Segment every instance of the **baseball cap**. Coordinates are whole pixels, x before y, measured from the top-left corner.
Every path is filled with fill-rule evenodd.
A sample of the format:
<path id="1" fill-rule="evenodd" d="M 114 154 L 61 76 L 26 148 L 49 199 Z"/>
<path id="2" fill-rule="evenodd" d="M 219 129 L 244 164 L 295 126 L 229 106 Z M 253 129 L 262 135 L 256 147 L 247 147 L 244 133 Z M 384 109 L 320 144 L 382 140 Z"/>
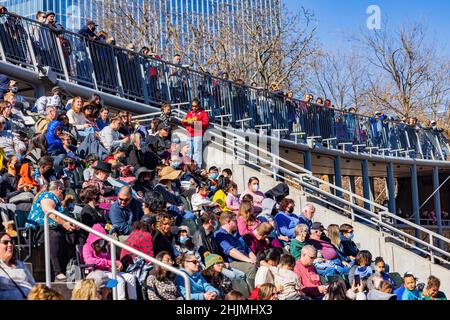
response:
<path id="1" fill-rule="evenodd" d="M 45 14 L 45 18 L 46 18 L 51 15 L 55 16 L 55 13 L 53 11 L 49 11 Z"/>
<path id="2" fill-rule="evenodd" d="M 98 26 L 98 24 L 97 24 L 93 21 L 92 20 L 88 20 L 86 24 L 87 25 L 93 25 Z"/>
<path id="3" fill-rule="evenodd" d="M 381 111 L 377 111 L 379 110 L 375 111 L 376 116 L 377 114 L 381 114 Z"/>
<path id="4" fill-rule="evenodd" d="M 311 226 L 311 228 L 309 229 L 314 230 L 319 230 L 323 231 L 325 229 L 323 225 L 319 222 L 314 222 Z"/>
<path id="5" fill-rule="evenodd" d="M 103 288 L 113 288 L 117 286 L 118 282 L 117 280 L 108 277 L 106 273 L 100 270 L 95 270 L 88 274 L 89 275 L 85 278 L 87 279 L 91 279 L 95 280 L 97 290 L 101 290 Z"/>
<path id="6" fill-rule="evenodd" d="M 406 273 L 405 271 L 403 278 L 405 278 L 407 276 L 412 276 L 415 280 L 416 278 L 412 272 L 408 271 Z"/>

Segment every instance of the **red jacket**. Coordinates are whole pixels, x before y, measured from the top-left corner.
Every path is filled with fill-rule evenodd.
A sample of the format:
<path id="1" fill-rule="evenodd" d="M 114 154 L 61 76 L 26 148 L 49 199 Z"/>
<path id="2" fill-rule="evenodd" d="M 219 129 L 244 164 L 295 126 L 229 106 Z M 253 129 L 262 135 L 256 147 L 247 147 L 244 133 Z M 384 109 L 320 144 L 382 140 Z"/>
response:
<path id="1" fill-rule="evenodd" d="M 320 280 L 320 276 L 318 275 L 314 266 L 305 267 L 299 259 L 296 263 L 294 270 L 298 277 L 300 281 L 302 291 L 308 296 L 314 298 L 320 296 L 321 294 L 319 291 L 318 286 L 322 285 Z"/>
<path id="2" fill-rule="evenodd" d="M 205 132 L 209 125 L 209 117 L 207 113 L 204 109 L 200 108 L 195 112 L 191 109 L 187 114 L 182 120 L 182 126 L 187 130 L 189 137 L 199 136 L 203 136 L 204 132 Z M 194 122 L 188 122 L 185 120 L 194 120 Z"/>

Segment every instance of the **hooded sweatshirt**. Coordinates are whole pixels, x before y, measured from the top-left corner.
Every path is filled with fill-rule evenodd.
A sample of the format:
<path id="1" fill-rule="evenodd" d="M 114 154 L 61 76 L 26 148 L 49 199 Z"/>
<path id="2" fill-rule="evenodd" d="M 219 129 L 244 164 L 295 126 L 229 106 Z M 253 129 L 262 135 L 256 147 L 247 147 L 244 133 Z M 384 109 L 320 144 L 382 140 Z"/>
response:
<path id="1" fill-rule="evenodd" d="M 371 290 L 370 289 L 367 295 L 367 300 L 397 300 L 396 294 L 393 294 L 385 293 L 381 291 L 374 289 Z"/>
<path id="2" fill-rule="evenodd" d="M 61 126 L 61 122 L 56 120 L 54 120 L 49 123 L 45 137 L 48 144 L 48 153 L 52 155 L 66 154 L 66 152 L 63 146 L 63 144 L 61 140 L 55 133 L 56 129 Z"/>
<path id="3" fill-rule="evenodd" d="M 89 234 L 85 244 L 82 251 L 84 263 L 91 265 L 95 265 L 95 270 L 110 271 L 111 269 L 111 259 L 109 253 L 106 252 L 96 253 L 93 248 L 93 244 L 97 241 L 101 239 L 101 238 L 93 234 Z M 106 235 L 106 232 L 100 224 L 95 224 L 92 228 L 97 231 L 101 233 Z"/>

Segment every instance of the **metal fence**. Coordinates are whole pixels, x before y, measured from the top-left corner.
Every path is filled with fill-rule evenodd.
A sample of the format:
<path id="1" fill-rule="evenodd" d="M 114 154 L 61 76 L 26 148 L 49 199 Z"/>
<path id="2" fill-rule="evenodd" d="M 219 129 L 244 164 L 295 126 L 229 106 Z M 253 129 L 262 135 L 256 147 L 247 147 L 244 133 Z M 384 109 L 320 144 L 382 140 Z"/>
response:
<path id="1" fill-rule="evenodd" d="M 78 34 L 66 31 L 55 32 L 39 22 L 11 14 L 0 15 L 0 52 L 4 61 L 26 68 L 38 70 L 41 66 L 49 66 L 59 79 L 76 83 L 103 92 L 146 104 L 165 101 L 173 103 L 186 103 L 197 97 L 210 115 L 212 120 L 220 125 L 243 129 L 263 130 L 267 133 L 298 142 L 304 142 L 313 136 L 317 144 L 330 148 L 390 156 L 440 160 L 447 160 L 450 153 L 450 148 L 447 140 L 440 131 L 430 128 L 419 128 L 385 118 L 369 117 L 288 98 L 277 93 L 243 85 L 190 69 L 181 65 L 176 65 L 101 42 L 90 41 Z M 189 104 L 183 104 L 185 112 Z"/>

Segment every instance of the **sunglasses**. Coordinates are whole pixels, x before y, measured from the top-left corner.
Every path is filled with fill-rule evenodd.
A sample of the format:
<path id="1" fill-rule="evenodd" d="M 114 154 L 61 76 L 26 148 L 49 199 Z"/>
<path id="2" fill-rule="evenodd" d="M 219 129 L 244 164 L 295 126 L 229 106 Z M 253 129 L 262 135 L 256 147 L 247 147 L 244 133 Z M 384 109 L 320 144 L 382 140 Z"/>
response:
<path id="1" fill-rule="evenodd" d="M 85 110 L 93 110 L 93 108 L 91 107 L 85 107 Z"/>
<path id="2" fill-rule="evenodd" d="M 2 125 L 6 124 L 6 122 L 0 122 L 0 125 Z"/>
<path id="3" fill-rule="evenodd" d="M 1 240 L 0 242 L 5 245 L 12 244 L 14 244 L 12 240 Z"/>
<path id="4" fill-rule="evenodd" d="M 188 262 L 192 263 L 196 265 L 199 264 L 199 261 L 195 260 L 191 261 L 185 261 Z"/>

